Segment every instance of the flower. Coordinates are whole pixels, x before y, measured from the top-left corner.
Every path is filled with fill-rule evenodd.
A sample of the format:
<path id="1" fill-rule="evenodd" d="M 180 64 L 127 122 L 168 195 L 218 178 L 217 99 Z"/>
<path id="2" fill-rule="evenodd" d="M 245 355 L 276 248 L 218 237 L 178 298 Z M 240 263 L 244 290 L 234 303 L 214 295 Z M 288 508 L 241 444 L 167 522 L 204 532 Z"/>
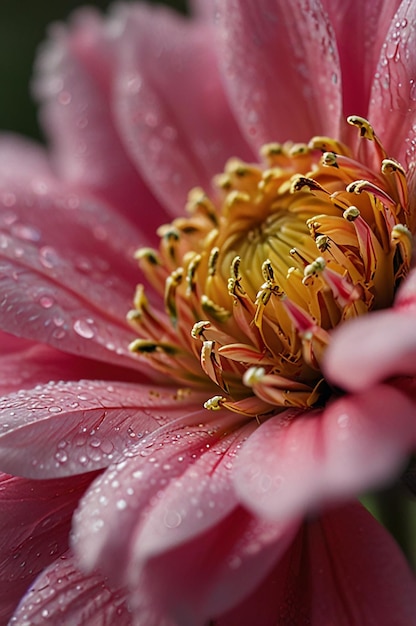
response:
<path id="1" fill-rule="evenodd" d="M 35 88 L 51 144 L 51 156 L 21 140 L 5 137 L 0 145 L 1 253 L 1 323 L 3 339 L 0 457 L 3 502 L 11 502 L 1 522 L 7 528 L 9 510 L 17 524 L 4 537 L 4 573 L 12 599 L 3 602 L 4 619 L 30 583 L 10 623 L 109 623 L 154 625 L 219 624 L 409 624 L 415 621 L 413 576 L 390 536 L 351 498 L 401 472 L 415 440 L 412 360 L 403 361 L 403 333 L 391 365 L 375 368 L 376 348 L 369 347 L 367 384 L 360 386 L 343 373 L 343 348 L 355 369 L 354 334 L 367 319 L 396 320 L 404 307 L 406 324 L 412 317 L 411 239 L 413 231 L 413 76 L 414 2 L 350 3 L 347 16 L 341 3 L 223 0 L 215 7 L 215 26 L 206 4 L 191 21 L 141 4 L 119 5 L 107 21 L 89 10 L 79 13 L 68 28 L 57 26 L 40 57 Z M 139 273 L 132 255 L 135 249 L 144 274 L 129 312 Z M 44 529 L 54 528 L 53 551 Z M 334 382 L 355 392 L 341 395 Z M 66 537 L 73 517 L 71 545 Z M 386 381 L 391 373 L 408 376 Z M 394 310 L 389 309 L 401 282 Z"/>

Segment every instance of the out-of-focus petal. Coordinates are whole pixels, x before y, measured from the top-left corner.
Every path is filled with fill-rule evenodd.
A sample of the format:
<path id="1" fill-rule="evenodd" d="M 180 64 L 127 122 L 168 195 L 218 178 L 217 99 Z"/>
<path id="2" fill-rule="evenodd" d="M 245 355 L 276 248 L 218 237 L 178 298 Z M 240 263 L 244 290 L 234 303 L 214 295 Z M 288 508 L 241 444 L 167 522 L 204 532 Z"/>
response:
<path id="1" fill-rule="evenodd" d="M 414 600 L 416 587 L 415 577 L 394 541 L 382 526 L 364 509 L 358 505 L 348 505 L 325 514 L 317 520 L 305 524 L 285 556 L 258 589 L 237 608 L 215 621 L 215 626 L 239 626 L 287 624 L 322 626 L 328 624 L 339 626 L 411 626 L 416 623 L 416 612 Z"/>
<path id="2" fill-rule="evenodd" d="M 366 2 L 359 0 L 354 0 L 347 2 L 343 0 L 322 0 L 322 4 L 327 12 L 335 32 L 341 67 L 344 115 L 360 115 L 367 118 L 371 86 L 382 46 L 392 20 L 401 0 L 373 0 Z"/>
<path id="3" fill-rule="evenodd" d="M 416 374 L 416 336 L 415 332 L 416 318 L 414 313 L 394 310 L 373 313 L 369 316 L 352 321 L 340 327 L 334 335 L 333 340 L 325 356 L 325 371 L 329 380 L 339 386 L 350 391 L 361 391 L 378 382 L 393 376 L 406 375 L 410 376 Z"/>
<path id="4" fill-rule="evenodd" d="M 100 626 L 114 625 L 121 626 L 132 626 L 132 616 L 127 605 L 125 589 L 112 589 L 105 578 L 97 574 L 93 575 L 86 575 L 80 572 L 71 553 L 67 553 L 49 567 L 39 576 L 23 599 L 10 622 L 10 626 L 23 626 L 29 623 L 34 626 L 43 626 L 47 624 L 74 626 L 85 624 Z"/>
<path id="5" fill-rule="evenodd" d="M 38 58 L 36 77 L 34 82 L 36 95 L 41 104 L 41 120 L 51 142 L 52 160 L 56 173 L 70 184 L 75 191 L 90 191 L 112 204 L 120 212 L 152 235 L 158 225 L 168 219 L 166 212 L 151 194 L 124 149 L 114 124 L 112 107 L 113 73 L 116 50 L 104 24 L 98 14 L 91 10 L 83 10 L 75 14 L 68 28 L 58 24 L 51 28 L 49 41 L 44 45 Z"/>
<path id="6" fill-rule="evenodd" d="M 338 136 L 341 111 L 341 77 L 335 39 L 328 17 L 319 0 L 308 2 L 304 0 L 218 0 L 216 7 L 216 19 L 219 31 L 219 56 L 225 81 L 235 112 L 248 139 L 255 148 L 272 141 L 308 141 L 312 135 Z"/>
<path id="7" fill-rule="evenodd" d="M 190 189 L 196 185 L 210 190 L 212 177 L 223 170 L 224 162 L 232 156 L 252 159 L 252 155 L 241 135 L 229 109 L 219 77 L 211 28 L 202 21 L 190 21 L 175 15 L 166 9 L 152 9 L 143 5 L 120 8 L 116 16 L 121 30 L 121 56 L 117 79 L 118 90 L 116 107 L 119 127 L 127 149 L 156 195 L 175 213 L 182 213 Z"/>
<path id="8" fill-rule="evenodd" d="M 382 48 L 371 92 L 368 116 L 390 155 L 406 164 L 415 160 L 416 126 L 416 57 L 413 53 L 416 43 L 416 3 L 412 0 L 403 0 L 391 24 Z"/>
<path id="9" fill-rule="evenodd" d="M 299 414 L 293 419 L 278 415 L 260 426 L 245 444 L 238 458 L 234 479 L 238 493 L 247 506 L 260 515 L 277 519 L 301 513 L 318 507 L 325 501 L 341 500 L 354 496 L 382 483 L 399 472 L 406 460 L 406 455 L 415 445 L 416 437 L 415 406 L 401 391 L 385 386 L 378 385 L 359 395 L 346 396 L 328 405 L 324 410 Z"/>
<path id="10" fill-rule="evenodd" d="M 80 497 L 96 475 L 85 475 L 68 479 L 36 481 L 0 474 L 0 623 L 5 624 L 27 588 L 40 572 L 68 549 L 68 539 L 73 511 Z"/>
<path id="11" fill-rule="evenodd" d="M 1 467 L 5 472 L 39 478 L 65 476 L 92 471 L 105 467 L 118 460 L 123 452 L 127 453 L 131 446 L 162 423 L 173 419 L 187 411 L 194 401 L 192 392 L 185 398 L 179 397 L 174 390 L 158 388 L 157 392 L 152 388 L 125 383 L 99 381 L 59 382 L 41 385 L 32 390 L 26 390 L 1 398 L 0 421 L 1 425 L 0 444 Z"/>
<path id="12" fill-rule="evenodd" d="M 167 613 L 174 616 L 176 624 L 183 626 L 204 626 L 212 616 L 222 613 L 248 596 L 285 552 L 293 539 L 299 526 L 298 521 L 292 519 L 289 523 L 271 523 L 254 517 L 242 508 L 237 508 L 224 520 L 184 546 L 179 546 L 147 561 L 142 576 L 138 576 L 137 585 L 158 606 L 164 607 Z M 132 599 L 133 607 L 135 602 L 133 593 Z M 135 609 L 140 610 L 140 605 Z"/>

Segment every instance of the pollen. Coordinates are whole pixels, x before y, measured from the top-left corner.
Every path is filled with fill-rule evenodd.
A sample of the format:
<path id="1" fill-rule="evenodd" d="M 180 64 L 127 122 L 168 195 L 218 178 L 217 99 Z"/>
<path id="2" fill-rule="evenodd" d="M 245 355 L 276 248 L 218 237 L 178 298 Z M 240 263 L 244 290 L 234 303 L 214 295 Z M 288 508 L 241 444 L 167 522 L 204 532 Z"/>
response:
<path id="1" fill-rule="evenodd" d="M 330 341 L 333 329 L 347 320 L 390 305 L 398 286 L 410 269 L 414 226 L 409 208 L 406 173 L 402 165 L 388 155 L 370 123 L 357 115 L 347 119 L 360 133 L 356 151 L 330 137 L 315 137 L 307 144 L 266 144 L 261 151 L 261 164 L 248 164 L 234 158 L 227 163 L 224 172 L 215 178 L 216 191 L 211 195 L 198 188 L 191 190 L 186 208 L 188 215 L 160 228 L 159 250 L 142 249 L 135 256 L 148 281 L 158 292 L 164 304 L 164 310 L 153 309 L 142 285 L 138 286 L 134 309 L 127 318 L 139 337 L 130 347 L 136 355 L 177 383 L 206 389 L 206 408 L 212 410 L 226 409 L 257 418 L 285 407 L 304 408 L 322 404 L 329 392 L 321 370 L 323 356 Z"/>

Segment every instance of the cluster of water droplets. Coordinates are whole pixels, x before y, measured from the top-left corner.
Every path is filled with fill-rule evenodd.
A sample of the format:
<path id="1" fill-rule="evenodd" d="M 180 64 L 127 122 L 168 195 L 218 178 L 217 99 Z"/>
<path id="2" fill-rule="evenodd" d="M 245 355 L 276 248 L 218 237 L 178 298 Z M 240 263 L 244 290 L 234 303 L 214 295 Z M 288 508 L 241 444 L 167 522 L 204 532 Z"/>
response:
<path id="1" fill-rule="evenodd" d="M 35 476 L 63 476 L 100 469 L 119 459 L 152 428 L 163 423 L 163 408 L 154 417 L 146 406 L 146 399 L 138 397 L 135 387 L 125 384 L 116 391 L 113 385 L 102 381 L 83 381 L 76 383 L 61 381 L 40 385 L 31 390 L 23 390 L 0 399 L 0 444 L 3 448 L 3 455 L 6 464 L 12 441 L 18 440 L 21 447 L 25 441 L 31 448 L 31 458 L 25 462 L 27 467 L 20 463 L 20 471 Z M 140 422 L 141 430 L 135 427 Z M 123 392 L 122 404 L 119 396 Z"/>

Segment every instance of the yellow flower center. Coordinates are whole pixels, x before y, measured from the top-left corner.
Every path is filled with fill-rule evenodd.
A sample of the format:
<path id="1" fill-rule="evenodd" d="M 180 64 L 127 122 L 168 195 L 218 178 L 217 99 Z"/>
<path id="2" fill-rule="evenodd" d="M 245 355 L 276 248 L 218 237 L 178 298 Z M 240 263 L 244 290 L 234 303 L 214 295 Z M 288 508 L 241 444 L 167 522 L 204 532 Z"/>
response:
<path id="1" fill-rule="evenodd" d="M 381 143 L 367 120 L 354 116 L 347 120 L 360 129 L 359 158 L 346 146 L 330 138 L 314 137 L 309 144 L 270 144 L 262 147 L 263 165 L 251 165 L 232 158 L 215 181 L 217 191 L 211 198 L 200 189 L 191 190 L 187 207 L 189 217 L 176 219 L 172 224 L 160 228 L 161 243 L 159 251 L 144 249 L 138 251 L 137 257 L 148 280 L 163 297 L 165 314 L 151 308 L 141 284 L 137 289 L 134 309 L 128 316 L 140 336 L 130 348 L 170 378 L 182 384 L 208 385 L 206 408 L 217 409 L 223 406 L 244 415 L 260 416 L 286 406 L 307 407 L 323 401 L 327 389 L 320 370 L 323 354 L 331 338 L 331 330 L 345 320 L 391 304 L 397 285 L 409 270 L 412 244 L 405 171 L 399 163 L 387 156 Z"/>

